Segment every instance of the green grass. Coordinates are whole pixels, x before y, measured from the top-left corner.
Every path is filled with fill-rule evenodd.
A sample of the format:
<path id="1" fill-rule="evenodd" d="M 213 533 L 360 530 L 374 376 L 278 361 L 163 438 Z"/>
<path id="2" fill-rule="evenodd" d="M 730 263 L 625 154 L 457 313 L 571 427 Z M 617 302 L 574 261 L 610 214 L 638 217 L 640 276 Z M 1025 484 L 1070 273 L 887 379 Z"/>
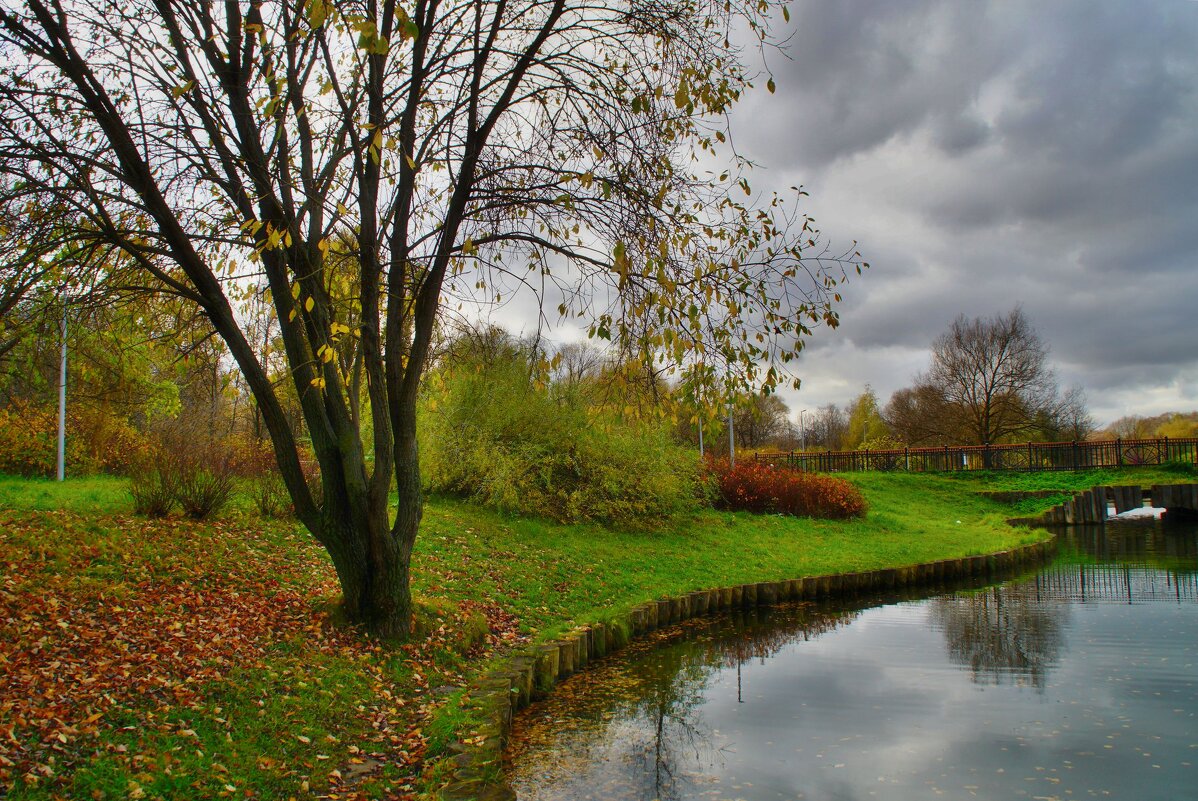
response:
<path id="1" fill-rule="evenodd" d="M 201 682 L 189 704 L 164 706 L 162 699 L 131 700 L 106 708 L 97 739 L 66 746 L 53 780 L 15 784 L 9 798 L 127 797 L 134 783 L 146 797 L 207 798 L 230 792 L 264 798 L 304 797 L 302 781 L 314 792 L 342 791 L 330 774 L 353 763 L 356 746 L 386 754 L 383 768 L 355 788 L 364 798 L 407 785 L 433 784 L 440 767 L 418 754 L 426 745 L 432 755 L 475 724 L 450 690 L 497 663 L 514 644 L 551 638 L 576 625 L 604 620 L 647 600 L 703 588 L 910 564 L 1001 550 L 1042 539 L 1045 532 L 1008 527 L 1009 508 L 975 494 L 986 480 L 934 475 L 860 474 L 849 477 L 871 505 L 866 519 L 845 522 L 710 512 L 679 518 L 657 531 L 622 531 L 595 525 L 566 525 L 498 514 L 459 500 L 430 498 L 413 558 L 413 590 L 420 602 L 423 639 L 392 650 L 335 627 L 326 611 L 336 603 L 337 591 L 328 557 L 292 522 L 259 520 L 242 499 L 215 521 L 148 521 L 132 516 L 126 481 L 110 478 L 73 479 L 63 484 L 0 477 L 0 562 L 16 565 L 12 597 L 35 606 L 52 596 L 66 609 L 120 604 L 161 610 L 153 629 L 197 623 L 187 618 L 186 591 L 231 592 L 260 604 L 265 616 L 277 613 L 276 592 L 297 594 L 314 622 L 276 634 L 272 628 L 221 679 Z M 476 648 L 481 613 L 490 620 L 494 634 L 485 649 Z M 395 736 L 420 739 L 407 760 L 396 757 Z M 385 736 L 375 726 L 380 717 L 388 722 Z M 12 647 L 28 647 L 15 632 Z"/>
<path id="2" fill-rule="evenodd" d="M 839 522 L 734 513 L 703 512 L 655 533 L 624 532 L 596 526 L 562 525 L 497 515 L 463 502 L 443 498 L 430 500 L 414 558 L 416 589 L 422 593 L 442 592 L 451 597 L 498 601 L 517 612 L 523 629 L 549 639 L 572 625 L 596 621 L 650 599 L 703 588 L 910 564 L 1001 550 L 1042 539 L 1043 533 L 1006 526 L 1007 508 L 962 490 L 958 483 L 934 476 L 866 474 L 850 478 L 865 493 L 871 509 L 865 520 Z"/>
<path id="3" fill-rule="evenodd" d="M 48 511 L 66 510 L 82 514 L 115 514 L 132 512 L 132 499 L 126 481 L 107 476 L 72 477 L 63 482 L 50 479 L 16 477 L 0 474 L 0 509 Z"/>
<path id="4" fill-rule="evenodd" d="M 1006 505 L 1007 517 L 1035 517 L 1046 511 L 1071 499 L 1075 493 L 1091 489 L 1096 486 L 1136 485 L 1147 488 L 1154 484 L 1192 483 L 1198 480 L 1194 464 L 1165 464 L 1132 467 L 1095 469 L 1076 471 L 1045 471 L 1028 473 L 1000 471 L 973 471 L 941 474 L 943 478 L 975 492 L 990 491 L 1015 492 L 1054 492 L 1050 496 L 1039 498 L 1025 498 Z"/>

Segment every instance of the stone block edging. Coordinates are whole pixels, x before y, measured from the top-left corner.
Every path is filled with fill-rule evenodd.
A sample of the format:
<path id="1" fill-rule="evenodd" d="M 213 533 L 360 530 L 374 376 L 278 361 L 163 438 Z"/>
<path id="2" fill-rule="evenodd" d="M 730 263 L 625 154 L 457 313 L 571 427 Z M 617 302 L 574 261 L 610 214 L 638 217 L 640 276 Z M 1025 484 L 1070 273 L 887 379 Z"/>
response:
<path id="1" fill-rule="evenodd" d="M 944 581 L 1006 574 L 1024 566 L 1043 562 L 1056 546 L 1051 540 L 996 553 L 943 560 L 910 566 L 754 583 L 699 591 L 640 604 L 624 614 L 578 628 L 553 641 L 535 644 L 513 654 L 504 666 L 473 681 L 467 690 L 465 704 L 479 713 L 484 722 L 473 735 L 450 746 L 454 766 L 451 782 L 437 793 L 442 801 L 513 801 L 515 794 L 502 778 L 502 752 L 508 738 L 515 712 L 548 695 L 556 684 L 595 660 L 621 650 L 633 639 L 670 625 L 713 612 L 766 606 L 792 600 L 813 600 L 914 587 Z"/>

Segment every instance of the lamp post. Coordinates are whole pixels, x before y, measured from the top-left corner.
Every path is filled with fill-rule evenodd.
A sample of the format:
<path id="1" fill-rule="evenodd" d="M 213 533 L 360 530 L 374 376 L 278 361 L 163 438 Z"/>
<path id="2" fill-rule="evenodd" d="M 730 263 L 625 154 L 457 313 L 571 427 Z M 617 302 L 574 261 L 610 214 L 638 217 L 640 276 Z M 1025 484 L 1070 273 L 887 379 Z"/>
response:
<path id="1" fill-rule="evenodd" d="M 727 407 L 729 439 L 730 463 L 730 467 L 735 468 L 735 442 L 733 416 L 733 406 L 730 402 Z"/>
<path id="2" fill-rule="evenodd" d="M 804 417 L 808 410 L 804 409 L 800 411 L 800 451 L 805 452 L 806 446 L 806 433 Z"/>
<path id="3" fill-rule="evenodd" d="M 66 391 L 67 375 L 67 307 L 64 296 L 63 310 L 60 327 L 61 335 L 61 351 L 59 385 L 58 424 L 57 449 L 57 480 L 61 482 L 65 480 Z"/>

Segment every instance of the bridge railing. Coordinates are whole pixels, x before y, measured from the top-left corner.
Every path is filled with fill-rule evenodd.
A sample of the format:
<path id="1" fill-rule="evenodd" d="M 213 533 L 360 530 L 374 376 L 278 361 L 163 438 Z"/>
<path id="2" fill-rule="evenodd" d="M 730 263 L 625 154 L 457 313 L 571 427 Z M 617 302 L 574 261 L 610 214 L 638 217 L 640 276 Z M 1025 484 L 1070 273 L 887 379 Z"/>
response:
<path id="1" fill-rule="evenodd" d="M 753 461 L 809 472 L 902 471 L 911 472 L 943 472 L 977 470 L 1004 470 L 1027 471 L 1064 470 L 1163 464 L 1169 462 L 1198 463 L 1198 438 L 1163 438 L 1149 439 L 1120 439 L 1101 441 L 1048 442 L 993 445 L 922 447 L 883 450 L 755 452 Z"/>

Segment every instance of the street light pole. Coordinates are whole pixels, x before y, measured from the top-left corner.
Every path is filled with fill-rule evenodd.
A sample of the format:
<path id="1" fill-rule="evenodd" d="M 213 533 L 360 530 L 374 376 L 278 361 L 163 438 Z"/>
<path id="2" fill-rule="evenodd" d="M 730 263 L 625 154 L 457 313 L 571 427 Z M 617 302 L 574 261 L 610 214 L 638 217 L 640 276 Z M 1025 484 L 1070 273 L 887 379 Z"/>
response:
<path id="1" fill-rule="evenodd" d="M 61 334 L 61 352 L 59 386 L 58 430 L 57 447 L 57 480 L 61 482 L 65 480 L 66 393 L 67 375 L 67 308 L 64 302 L 60 328 Z"/>
<path id="2" fill-rule="evenodd" d="M 731 402 L 728 405 L 728 422 L 729 438 L 730 460 L 730 467 L 735 468 L 735 440 L 734 435 L 733 408 Z"/>
<path id="3" fill-rule="evenodd" d="M 800 429 L 801 451 L 805 452 L 806 446 L 806 433 L 804 417 L 807 412 L 808 411 L 804 409 L 800 411 Z"/>

